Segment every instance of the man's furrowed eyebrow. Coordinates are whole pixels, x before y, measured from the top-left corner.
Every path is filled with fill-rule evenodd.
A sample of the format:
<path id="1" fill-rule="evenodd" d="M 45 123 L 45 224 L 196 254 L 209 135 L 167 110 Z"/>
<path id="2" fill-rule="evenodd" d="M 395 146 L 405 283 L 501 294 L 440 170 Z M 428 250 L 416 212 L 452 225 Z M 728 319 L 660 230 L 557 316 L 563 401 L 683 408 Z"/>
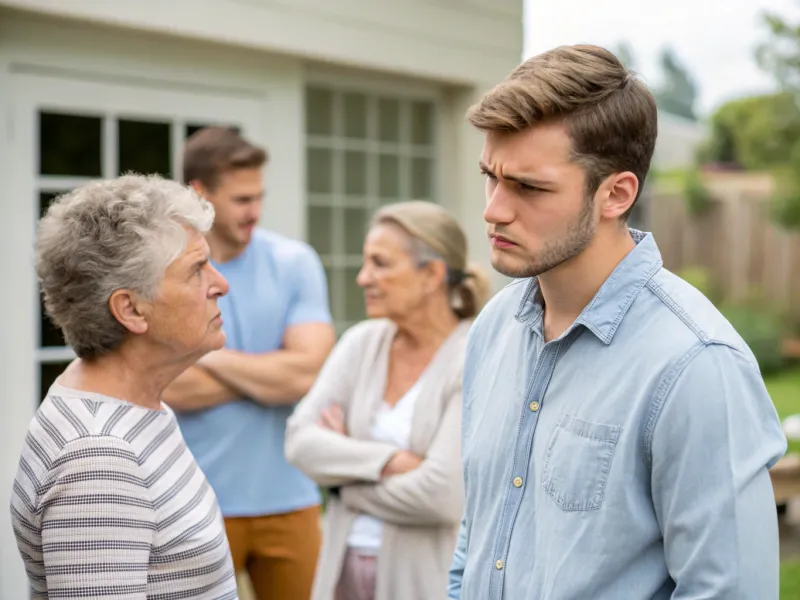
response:
<path id="1" fill-rule="evenodd" d="M 535 179 L 523 176 L 509 175 L 504 175 L 504 179 L 518 183 L 526 186 L 538 188 L 543 188 L 550 187 L 555 185 L 555 183 L 551 181 Z"/>
<path id="2" fill-rule="evenodd" d="M 503 174 L 502 179 L 515 182 L 524 185 L 532 187 L 546 187 L 555 185 L 555 183 L 551 181 L 537 179 L 521 175 Z M 479 164 L 480 169 L 485 172 L 497 176 L 482 160 Z"/>

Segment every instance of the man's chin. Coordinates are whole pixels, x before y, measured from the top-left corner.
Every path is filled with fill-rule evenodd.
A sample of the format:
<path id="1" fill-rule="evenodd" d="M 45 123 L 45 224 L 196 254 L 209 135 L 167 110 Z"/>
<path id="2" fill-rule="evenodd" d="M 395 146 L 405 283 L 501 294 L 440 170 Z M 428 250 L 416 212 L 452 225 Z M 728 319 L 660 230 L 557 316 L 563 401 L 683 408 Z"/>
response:
<path id="1" fill-rule="evenodd" d="M 507 254 L 493 250 L 491 258 L 491 262 L 493 269 L 505 276 L 512 278 L 526 278 L 536 275 L 532 273 L 529 265 L 520 260 L 515 259 Z"/>

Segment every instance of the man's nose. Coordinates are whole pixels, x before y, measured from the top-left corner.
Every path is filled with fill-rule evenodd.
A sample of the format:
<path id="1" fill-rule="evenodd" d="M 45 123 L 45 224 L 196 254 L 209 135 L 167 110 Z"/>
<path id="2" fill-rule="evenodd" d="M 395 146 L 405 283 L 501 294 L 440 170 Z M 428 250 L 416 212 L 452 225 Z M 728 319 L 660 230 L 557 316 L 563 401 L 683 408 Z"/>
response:
<path id="1" fill-rule="evenodd" d="M 502 183 L 498 183 L 491 189 L 487 187 L 487 197 L 486 206 L 483 216 L 485 221 L 490 224 L 501 224 L 513 222 L 514 214 L 512 206 L 512 194 Z"/>

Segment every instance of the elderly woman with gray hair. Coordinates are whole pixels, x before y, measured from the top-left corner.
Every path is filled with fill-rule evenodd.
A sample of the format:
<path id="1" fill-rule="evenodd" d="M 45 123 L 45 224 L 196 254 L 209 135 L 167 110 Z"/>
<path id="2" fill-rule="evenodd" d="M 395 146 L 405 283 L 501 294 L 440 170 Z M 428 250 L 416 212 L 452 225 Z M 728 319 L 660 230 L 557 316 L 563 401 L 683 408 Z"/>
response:
<path id="1" fill-rule="evenodd" d="M 329 491 L 325 519 L 325 533 L 312 596 L 313 600 L 433 600 L 446 597 L 447 574 L 462 513 L 463 489 L 460 450 L 461 378 L 465 345 L 470 324 L 486 298 L 488 286 L 481 272 L 466 265 L 467 247 L 464 233 L 449 212 L 429 202 L 406 202 L 386 206 L 376 214 L 363 248 L 364 263 L 356 281 L 364 290 L 368 315 L 371 319 L 348 330 L 339 341 L 307 396 L 300 402 L 288 423 L 285 448 L 288 460 Z"/>
<path id="2" fill-rule="evenodd" d="M 129 175 L 110 181 L 91 182 L 56 200 L 39 224 L 36 265 L 48 313 L 78 357 L 51 387 L 31 423 L 20 461 L 11 501 L 12 524 L 35 598 L 195 599 L 236 600 L 235 578 L 222 517 L 214 494 L 185 444 L 172 412 L 159 401 L 164 387 L 200 357 L 225 344 L 216 299 L 227 292 L 227 283 L 209 262 L 209 249 L 204 237 L 214 218 L 213 208 L 188 188 L 160 178 Z"/>

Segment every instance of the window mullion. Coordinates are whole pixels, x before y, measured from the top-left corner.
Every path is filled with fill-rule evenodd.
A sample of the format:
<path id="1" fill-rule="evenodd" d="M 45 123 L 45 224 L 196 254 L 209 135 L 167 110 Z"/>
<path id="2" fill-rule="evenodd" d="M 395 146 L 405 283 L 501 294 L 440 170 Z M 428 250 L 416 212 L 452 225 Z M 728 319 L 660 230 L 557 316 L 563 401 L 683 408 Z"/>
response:
<path id="1" fill-rule="evenodd" d="M 103 178 L 113 178 L 118 176 L 118 120 L 115 114 L 106 114 L 103 120 L 102 142 L 101 149 Z"/>
<path id="2" fill-rule="evenodd" d="M 355 236 L 357 211 L 362 209 L 367 226 L 370 216 L 387 200 L 394 201 L 411 199 L 416 190 L 423 190 L 412 182 L 412 157 L 427 158 L 430 169 L 431 185 L 434 189 L 438 180 L 436 148 L 438 144 L 437 136 L 432 136 L 430 143 L 414 145 L 412 137 L 412 110 L 415 99 L 347 88 L 343 89 L 330 85 L 323 88 L 330 93 L 329 109 L 332 117 L 330 135 L 318 128 L 317 134 L 308 129 L 306 143 L 308 148 L 328 149 L 331 153 L 332 178 L 329 193 L 309 195 L 309 206 L 330 206 L 330 252 L 320 258 L 328 268 L 331 305 L 336 320 L 337 331 L 351 324 L 354 318 L 352 298 L 348 298 L 348 292 L 352 293 L 354 282 L 350 280 L 361 264 L 361 257 L 351 240 L 347 239 L 348 233 Z M 344 92 L 364 95 L 366 99 L 366 138 L 347 138 Z M 365 153 L 365 196 L 346 196 L 347 168 L 346 151 Z M 391 113 L 381 114 L 381 99 L 398 102 L 397 125 L 399 136 L 398 141 L 381 141 L 382 117 L 391 125 Z M 386 171 L 386 177 L 397 177 L 397 189 L 390 189 L 395 198 L 385 199 L 380 196 L 382 188 L 394 188 L 391 180 L 381 181 L 381 153 L 396 161 L 396 172 Z M 352 164 L 352 175 L 359 175 L 357 164 Z M 438 195 L 430 189 L 429 199 L 435 201 Z M 435 109 L 433 123 L 438 122 Z M 321 86 L 313 86 L 319 91 Z"/>

